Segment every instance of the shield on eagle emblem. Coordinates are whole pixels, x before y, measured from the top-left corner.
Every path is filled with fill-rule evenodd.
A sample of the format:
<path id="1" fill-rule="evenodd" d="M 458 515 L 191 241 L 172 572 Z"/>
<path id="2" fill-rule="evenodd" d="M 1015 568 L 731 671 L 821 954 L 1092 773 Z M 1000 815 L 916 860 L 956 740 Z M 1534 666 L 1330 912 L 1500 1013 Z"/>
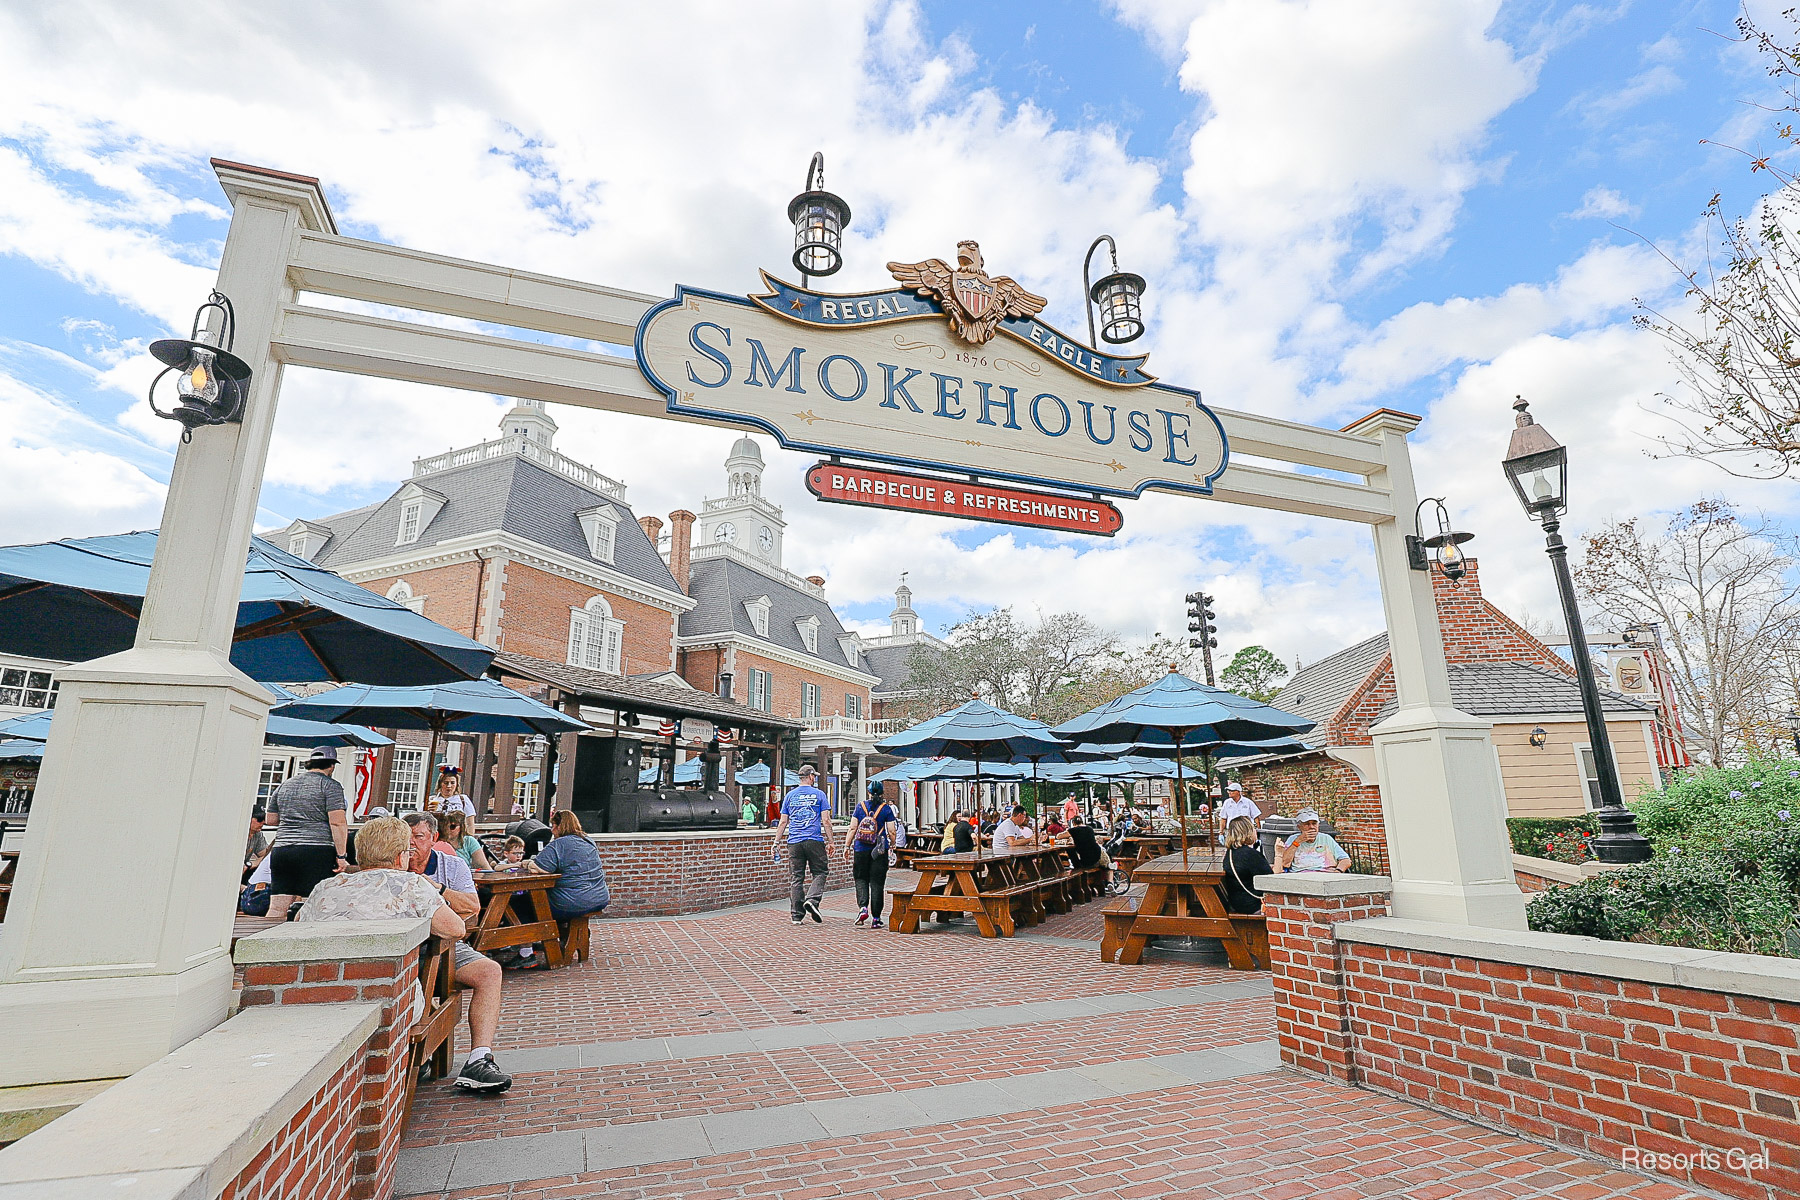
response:
<path id="1" fill-rule="evenodd" d="M 953 295 L 970 317 L 979 320 L 985 316 L 996 300 L 996 289 L 985 274 L 958 271 L 953 277 Z"/>

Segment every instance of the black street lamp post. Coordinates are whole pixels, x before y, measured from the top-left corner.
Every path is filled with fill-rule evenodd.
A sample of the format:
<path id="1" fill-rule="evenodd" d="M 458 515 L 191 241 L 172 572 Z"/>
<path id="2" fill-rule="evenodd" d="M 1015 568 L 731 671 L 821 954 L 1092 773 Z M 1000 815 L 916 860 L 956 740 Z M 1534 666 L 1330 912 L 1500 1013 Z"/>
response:
<path id="1" fill-rule="evenodd" d="M 1635 817 L 1623 806 L 1621 789 L 1567 559 L 1567 547 L 1560 535 L 1560 517 L 1566 511 L 1567 451 L 1546 429 L 1534 422 L 1522 397 L 1513 406 L 1518 415 L 1503 468 L 1527 514 L 1541 523 L 1546 534 L 1547 553 L 1553 567 L 1580 690 L 1602 804 L 1596 816 L 1602 830 L 1593 847 L 1601 862 L 1617 864 L 1644 862 L 1651 858 L 1651 843 L 1636 830 Z"/>
<path id="2" fill-rule="evenodd" d="M 1796 757 L 1800 757 L 1800 712 L 1791 708 L 1784 718 L 1789 727 L 1795 749 Z"/>

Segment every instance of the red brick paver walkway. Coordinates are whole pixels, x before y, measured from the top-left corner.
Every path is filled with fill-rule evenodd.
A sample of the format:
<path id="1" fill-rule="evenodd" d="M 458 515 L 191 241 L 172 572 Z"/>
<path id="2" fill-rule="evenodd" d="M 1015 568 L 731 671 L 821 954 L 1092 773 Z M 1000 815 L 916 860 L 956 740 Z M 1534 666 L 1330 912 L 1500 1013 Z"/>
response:
<path id="1" fill-rule="evenodd" d="M 1065 1198 L 1244 1197 L 1283 1200 L 1522 1198 L 1680 1200 L 1694 1193 L 1367 1092 L 1244 1061 L 1231 1078 L 1195 1083 L 1157 1070 L 1158 1060 L 1266 1043 L 1273 1035 L 1267 977 L 1165 960 L 1132 967 L 1102 964 L 1093 949 L 1030 936 L 994 941 L 951 932 L 912 936 L 853 929 L 854 902 L 832 896 L 825 925 L 790 925 L 782 908 L 695 917 L 595 923 L 593 965 L 507 977 L 500 1059 L 554 1056 L 557 1066 L 522 1070 L 510 1094 L 473 1097 L 438 1083 L 421 1088 L 402 1161 L 419 1163 L 505 1160 L 504 1182 L 425 1191 L 439 1197 L 736 1200 Z M 698 1120 L 775 1121 L 814 1105 L 888 1103 L 1009 1081 L 1028 1098 L 958 1119 L 889 1125 L 853 1135 L 778 1139 L 761 1149 L 709 1154 L 693 1132 Z M 723 1033 L 674 1056 L 579 1067 L 576 1047 Z M 932 1035 L 899 1028 L 872 1041 L 830 1041 L 835 1022 L 937 1015 L 980 1025 Z M 1143 1011 L 1005 1016 L 1005 1007 L 1045 1002 L 1165 1004 L 1142 993 L 1232 983 Z M 1072 1068 L 1113 1070 L 1143 1081 L 1083 1100 L 1061 1083 Z M 1098 936 L 1100 900 L 1037 928 L 1052 938 Z M 605 1156 L 606 1140 L 636 1131 L 652 1150 L 634 1159 Z M 761 1049 L 749 1037 L 784 1026 L 808 1045 Z M 686 1151 L 656 1153 L 663 1130 Z M 1040 1096 L 1024 1075 L 1046 1079 Z"/>

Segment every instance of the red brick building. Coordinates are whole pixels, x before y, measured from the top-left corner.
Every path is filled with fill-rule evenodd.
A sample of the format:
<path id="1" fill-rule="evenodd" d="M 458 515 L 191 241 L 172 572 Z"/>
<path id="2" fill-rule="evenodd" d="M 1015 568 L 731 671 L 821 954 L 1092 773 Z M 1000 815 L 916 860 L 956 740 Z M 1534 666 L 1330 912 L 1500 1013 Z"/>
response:
<path id="1" fill-rule="evenodd" d="M 761 494 L 762 455 L 752 438 L 739 438 L 726 462 L 726 496 L 703 501 L 701 516 L 679 509 L 666 520 L 633 512 L 622 483 L 555 450 L 556 423 L 539 401 L 521 401 L 502 420 L 500 438 L 415 461 L 412 477 L 380 503 L 334 516 L 299 521 L 271 536 L 288 550 L 505 652 L 712 693 L 768 713 L 804 719 L 799 754 L 833 777 L 828 786 L 839 795 L 861 781 L 876 737 L 870 691 L 881 680 L 869 667 L 861 640 L 845 629 L 826 600 L 822 576 L 797 576 L 783 567 L 785 522 L 780 508 Z M 382 797 L 404 804 L 425 785 L 424 739 L 402 735 Z"/>

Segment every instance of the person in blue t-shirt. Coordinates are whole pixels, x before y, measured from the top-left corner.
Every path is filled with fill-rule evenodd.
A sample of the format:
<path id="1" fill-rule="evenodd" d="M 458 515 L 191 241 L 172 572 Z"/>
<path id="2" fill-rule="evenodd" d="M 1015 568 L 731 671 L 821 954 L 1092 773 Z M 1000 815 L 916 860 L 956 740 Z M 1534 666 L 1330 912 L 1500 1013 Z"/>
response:
<path id="1" fill-rule="evenodd" d="M 815 784 L 817 772 L 810 764 L 799 769 L 800 784 L 788 793 L 782 802 L 777 830 L 775 854 L 778 862 L 785 841 L 792 878 L 791 895 L 791 921 L 797 925 L 810 915 L 814 921 L 822 923 L 820 902 L 826 889 L 832 828 L 829 798 Z M 811 874 L 810 887 L 806 881 L 809 870 Z"/>

